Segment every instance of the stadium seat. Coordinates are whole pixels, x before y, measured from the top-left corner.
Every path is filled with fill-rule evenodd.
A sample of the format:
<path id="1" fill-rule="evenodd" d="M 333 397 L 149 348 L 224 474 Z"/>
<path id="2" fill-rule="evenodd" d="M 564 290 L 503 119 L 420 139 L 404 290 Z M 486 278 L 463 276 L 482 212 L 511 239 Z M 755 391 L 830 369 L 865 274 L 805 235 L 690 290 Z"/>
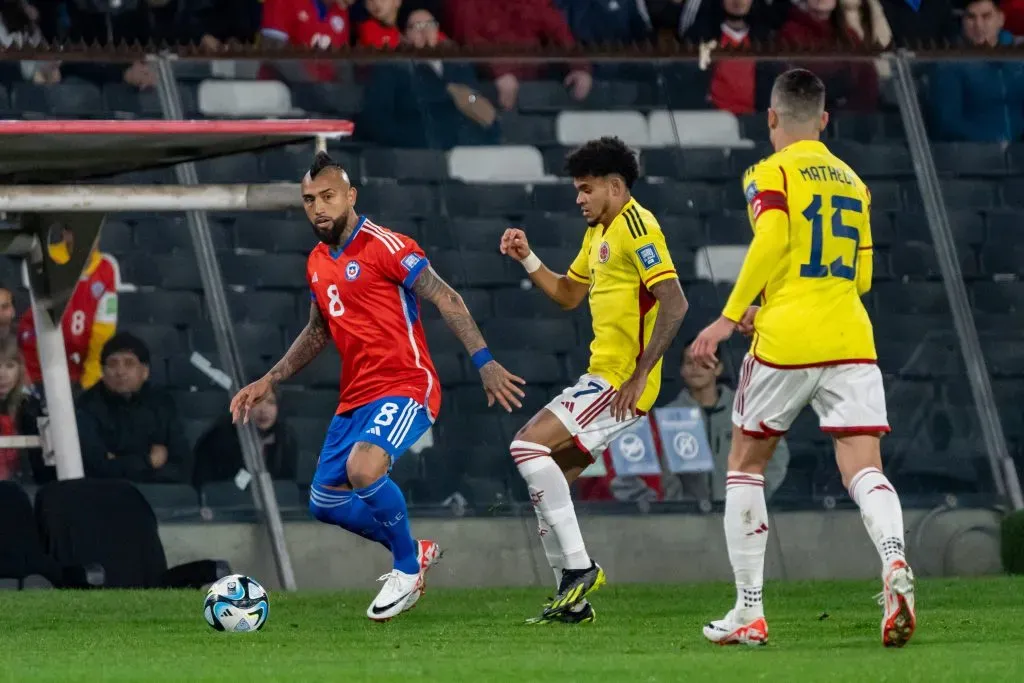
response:
<path id="1" fill-rule="evenodd" d="M 1000 177 L 1007 174 L 1007 160 L 1001 143 L 932 143 L 930 146 L 938 173 L 944 176 L 962 177 L 969 176 Z"/>
<path id="2" fill-rule="evenodd" d="M 362 111 L 363 105 L 363 91 L 359 85 L 344 83 L 291 83 L 292 102 L 295 106 L 308 112 L 337 115 L 350 117 Z"/>
<path id="3" fill-rule="evenodd" d="M 739 203 L 739 208 L 742 208 L 742 194 L 738 184 L 733 189 L 734 195 L 727 193 L 723 196 L 722 188 L 718 185 L 699 183 L 652 183 L 640 181 L 634 185 L 633 192 L 639 202 L 651 210 L 656 216 L 677 213 L 701 213 L 719 210 L 724 206 L 728 206 L 730 196 L 734 198 L 733 204 Z"/>
<path id="4" fill-rule="evenodd" d="M 240 349 L 244 349 L 244 353 L 250 357 L 257 356 L 276 359 L 282 355 L 285 349 L 281 327 L 277 325 L 243 322 L 235 322 L 234 327 L 234 332 L 237 343 Z M 216 341 L 212 327 L 205 325 L 192 330 L 192 348 L 196 350 L 210 354 L 217 354 L 217 348 Z"/>
<path id="5" fill-rule="evenodd" d="M 221 253 L 220 259 L 223 276 L 226 283 L 236 285 L 261 288 L 284 289 L 297 289 L 306 287 L 306 257 L 296 254 L 265 254 L 261 255 Z"/>
<path id="6" fill-rule="evenodd" d="M 494 297 L 494 306 L 499 315 L 517 318 L 558 318 L 569 315 L 539 290 L 534 288 L 526 291 L 518 288 L 496 290 Z M 549 263 L 549 267 L 558 272 L 565 272 L 565 265 L 547 259 L 547 252 L 537 252 Z"/>
<path id="7" fill-rule="evenodd" d="M 498 184 L 478 185 L 453 182 L 443 186 L 443 196 L 448 213 L 453 216 L 484 217 L 493 217 L 520 214 L 529 209 L 531 205 L 526 189 L 522 184 Z"/>
<path id="8" fill-rule="evenodd" d="M 613 135 L 617 136 L 628 145 L 635 147 L 646 147 L 650 145 L 647 120 L 639 111 L 617 111 L 583 112 L 561 111 L 556 118 L 556 137 L 559 144 L 566 146 L 578 146 L 592 139 Z"/>
<path id="9" fill-rule="evenodd" d="M 466 373 L 462 356 L 456 353 L 436 352 L 432 352 L 431 355 L 435 369 L 443 386 L 457 385 L 463 383 L 466 379 Z"/>
<path id="10" fill-rule="evenodd" d="M 509 222 L 501 218 L 483 218 L 457 217 L 441 226 L 431 230 L 425 240 L 429 245 L 447 248 L 459 248 L 492 251 L 498 247 L 502 235 L 509 226 Z M 438 233 L 446 233 L 449 239 L 434 239 Z"/>
<path id="11" fill-rule="evenodd" d="M 104 252 L 113 254 L 117 256 L 124 256 L 131 253 L 134 248 L 134 240 L 131 226 L 123 222 L 109 219 L 103 223 L 100 238 L 100 249 Z"/>
<path id="12" fill-rule="evenodd" d="M 152 357 L 160 357 L 167 358 L 185 351 L 186 347 L 182 333 L 169 324 L 135 324 L 126 329 L 146 343 Z"/>
<path id="13" fill-rule="evenodd" d="M 82 82 L 68 83 L 40 86 L 25 82 L 15 83 L 12 93 L 12 107 L 20 112 L 50 115 L 60 118 L 92 118 L 101 116 L 104 111 L 103 99 L 99 88 L 93 84 Z"/>
<path id="14" fill-rule="evenodd" d="M 300 372 L 289 380 L 288 384 L 294 384 L 312 388 L 337 391 L 341 375 L 341 365 L 337 352 L 332 347 L 323 351 Z M 269 371 L 269 365 L 265 368 Z"/>
<path id="15" fill-rule="evenodd" d="M 159 519 L 164 520 L 199 517 L 199 499 L 196 491 L 190 484 L 172 484 L 168 483 L 156 484 L 134 483 L 135 487 L 144 497 Z"/>
<path id="16" fill-rule="evenodd" d="M 114 118 L 161 118 L 163 114 L 159 98 L 155 90 L 139 91 L 136 87 L 121 83 L 109 83 L 103 86 L 103 98 L 106 104 L 105 110 L 111 113 Z"/>
<path id="17" fill-rule="evenodd" d="M 996 205 L 996 187 L 991 181 L 973 180 L 942 180 L 941 185 L 942 198 L 949 210 L 965 209 L 982 209 L 991 207 Z M 907 207 L 919 210 L 923 208 L 923 201 L 916 183 L 906 186 Z M 1007 203 L 1019 205 L 1023 202 L 1019 199 L 1007 198 Z"/>
<path id="18" fill-rule="evenodd" d="M 393 218 L 434 217 L 439 211 L 438 193 L 435 188 L 423 185 L 399 184 L 387 182 L 368 182 L 359 188 L 357 203 L 358 211 L 373 218 L 377 213 L 385 214 L 389 220 Z"/>
<path id="19" fill-rule="evenodd" d="M 850 140 L 837 140 L 829 144 L 830 151 L 849 165 L 862 179 L 908 177 L 913 176 L 913 166 L 909 151 L 906 146 L 897 144 L 864 144 Z"/>
<path id="20" fill-rule="evenodd" d="M 516 284 L 519 280 L 518 273 L 513 274 L 508 257 L 500 255 L 496 252 L 437 250 L 431 256 L 431 261 L 436 272 L 454 286 L 484 287 Z"/>
<path id="21" fill-rule="evenodd" d="M 285 117 L 293 114 L 294 110 L 291 100 L 291 93 L 287 85 L 279 81 L 270 80 L 250 81 L 239 81 L 215 79 L 207 79 L 199 83 L 197 93 L 199 110 L 202 115 L 213 118 L 244 118 Z"/>
<path id="22" fill-rule="evenodd" d="M 707 247 L 697 250 L 694 260 L 696 268 L 695 273 L 697 278 L 719 282 L 735 282 L 742 266 L 747 250 L 747 245 L 724 245 Z M 681 264 L 676 264 L 678 269 Z"/>
<path id="23" fill-rule="evenodd" d="M 703 221 L 699 216 L 691 215 L 667 215 L 658 217 L 667 244 L 674 255 L 676 249 L 692 249 L 707 243 L 707 232 Z"/>
<path id="24" fill-rule="evenodd" d="M 124 292 L 119 295 L 119 322 L 124 325 L 131 325 L 137 323 L 160 323 L 170 325 L 191 325 L 201 320 L 203 316 L 200 299 L 195 293 L 156 290 L 151 292 Z"/>
<path id="25" fill-rule="evenodd" d="M 982 271 L 990 275 L 1011 275 L 1024 276 L 1024 245 L 994 245 L 983 247 L 981 254 Z"/>
<path id="26" fill-rule="evenodd" d="M 259 164 L 259 157 L 251 153 L 218 157 L 196 162 L 196 169 L 200 183 L 223 183 L 227 184 L 260 182 L 265 179 Z"/>
<path id="27" fill-rule="evenodd" d="M 989 371 L 996 377 L 1024 377 L 1024 354 L 1020 353 L 1021 341 L 983 339 L 981 344 L 984 357 L 988 364 Z"/>
<path id="28" fill-rule="evenodd" d="M 309 418 L 333 417 L 339 402 L 338 390 L 308 390 L 301 387 L 287 385 L 282 387 L 279 402 L 281 412 L 288 417 Z"/>
<path id="29" fill-rule="evenodd" d="M 219 511 L 255 510 L 251 486 L 241 490 L 233 481 L 208 482 L 202 486 L 199 494 L 203 507 L 212 508 L 215 514 Z M 274 480 L 273 487 L 275 496 L 281 509 L 291 509 L 304 508 L 306 504 L 301 497 L 297 486 L 295 482 L 284 480 Z"/>
<path id="30" fill-rule="evenodd" d="M 836 112 L 830 118 L 829 131 L 835 139 L 853 140 L 864 143 L 881 143 L 894 140 L 905 141 L 907 137 L 902 125 L 899 115 L 888 115 L 877 113 L 864 114 L 849 112 Z"/>
<path id="31" fill-rule="evenodd" d="M 499 362 L 511 372 L 523 378 L 527 382 L 527 386 L 524 390 L 528 392 L 534 384 L 566 384 L 568 380 L 564 366 L 553 353 L 540 353 L 528 351 L 517 351 L 505 350 L 500 355 Z"/>
<path id="32" fill-rule="evenodd" d="M 555 120 L 554 116 L 538 115 L 525 115 L 514 112 L 507 112 L 502 115 L 501 124 L 504 141 L 509 144 L 518 145 L 522 144 L 531 145 L 539 145 L 552 144 L 556 142 Z"/>
<path id="33" fill-rule="evenodd" d="M 754 142 L 741 139 L 738 120 L 732 113 L 724 111 L 670 111 L 659 110 L 650 112 L 648 116 L 649 140 L 648 145 L 655 147 L 718 147 L 722 148 L 741 147 L 754 147 Z"/>
<path id="34" fill-rule="evenodd" d="M 188 391 L 171 391 L 172 398 L 179 413 L 183 419 L 210 420 L 227 413 L 231 397 L 225 390 L 219 388 L 210 390 Z M 215 365 L 219 365 L 219 359 L 215 357 L 209 358 Z"/>
<path id="35" fill-rule="evenodd" d="M 35 511 L 45 546 L 57 561 L 64 564 L 98 564 L 103 567 L 105 580 L 103 586 L 111 588 L 198 588 L 232 572 L 230 566 L 222 560 L 201 560 L 168 568 L 154 513 L 146 499 L 130 482 L 120 480 L 77 479 L 48 483 L 38 491 L 35 502 Z"/>
<path id="36" fill-rule="evenodd" d="M 1024 314 L 1024 283 L 1016 282 L 977 282 L 972 285 L 971 289 L 973 294 L 972 298 L 975 309 L 980 312 L 1000 314 L 1009 313 Z"/>
<path id="37" fill-rule="evenodd" d="M 492 348 L 515 350 L 528 350 L 566 352 L 578 348 L 575 330 L 571 322 L 565 319 L 527 320 L 501 317 L 492 319 L 482 325 L 484 335 Z"/>
<path id="38" fill-rule="evenodd" d="M 951 315 L 948 299 L 946 295 L 944 285 L 940 282 L 891 283 L 880 282 L 873 286 L 871 294 L 879 310 L 894 314 L 920 314 Z"/>
<path id="39" fill-rule="evenodd" d="M 448 152 L 448 173 L 453 179 L 469 183 L 530 183 L 554 180 L 545 174 L 544 161 L 539 150 L 532 146 L 506 146 L 457 147 Z"/>
<path id="40" fill-rule="evenodd" d="M 726 211 L 708 215 L 707 225 L 708 243 L 719 245 L 729 244 L 738 245 L 748 245 L 753 238 L 753 232 L 746 212 L 734 211 Z"/>
<path id="41" fill-rule="evenodd" d="M 277 253 L 297 253 L 306 256 L 318 243 L 306 218 L 272 218 L 254 214 L 250 220 L 236 222 L 234 228 L 235 243 L 239 249 Z"/>
<path id="42" fill-rule="evenodd" d="M 643 150 L 640 159 L 644 177 L 660 177 L 679 180 L 722 180 L 737 181 L 736 175 L 730 167 L 728 150 L 717 148 L 688 148 L 684 149 L 672 148 L 653 148 Z"/>
<path id="43" fill-rule="evenodd" d="M 558 113 L 568 110 L 580 109 L 597 110 L 620 109 L 633 109 L 644 101 L 650 98 L 642 91 L 646 84 L 626 81 L 609 81 L 595 80 L 591 90 L 586 99 L 579 103 L 560 81 L 524 81 L 520 87 L 517 104 L 520 112 Z"/>
<path id="44" fill-rule="evenodd" d="M 392 149 L 374 149 L 363 157 L 365 177 L 402 181 L 406 180 L 420 182 L 443 182 L 449 178 L 449 165 L 444 153 L 438 150 Z"/>
<path id="45" fill-rule="evenodd" d="M 298 306 L 294 296 L 290 293 L 269 291 L 260 293 L 227 291 L 227 297 L 229 310 L 233 320 L 267 324 L 284 325 L 304 324 L 308 319 L 309 303 L 310 299 L 308 292 L 300 298 Z"/>

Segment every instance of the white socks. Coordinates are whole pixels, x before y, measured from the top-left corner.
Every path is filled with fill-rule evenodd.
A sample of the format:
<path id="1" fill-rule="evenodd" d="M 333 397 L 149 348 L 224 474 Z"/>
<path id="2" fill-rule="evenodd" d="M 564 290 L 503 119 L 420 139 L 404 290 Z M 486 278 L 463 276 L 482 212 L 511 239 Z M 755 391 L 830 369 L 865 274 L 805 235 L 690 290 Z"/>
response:
<path id="1" fill-rule="evenodd" d="M 539 508 L 535 508 L 535 512 L 538 520 L 538 534 L 541 540 L 544 551 L 549 564 L 554 572 L 555 582 L 556 592 L 560 585 L 564 560 L 562 552 L 557 539 L 551 528 L 545 520 Z"/>
<path id="2" fill-rule="evenodd" d="M 763 615 L 762 593 L 764 565 L 769 527 L 764 491 L 764 476 L 729 470 L 726 481 L 724 524 L 729 557 L 734 573 L 737 590 L 736 614 L 742 621 L 751 621 Z"/>
<path id="3" fill-rule="evenodd" d="M 896 560 L 905 560 L 904 526 L 900 500 L 891 483 L 881 471 L 874 467 L 868 467 L 857 473 L 850 482 L 849 491 L 851 497 L 859 507 L 865 527 L 880 556 L 885 570 Z"/>
<path id="4" fill-rule="evenodd" d="M 564 475 L 550 455 L 550 449 L 540 444 L 517 440 L 510 445 L 510 452 L 521 475 L 527 483 L 531 501 L 555 537 L 563 559 L 563 567 L 567 569 L 588 569 L 592 564 L 584 544 L 571 499 L 569 487 Z"/>

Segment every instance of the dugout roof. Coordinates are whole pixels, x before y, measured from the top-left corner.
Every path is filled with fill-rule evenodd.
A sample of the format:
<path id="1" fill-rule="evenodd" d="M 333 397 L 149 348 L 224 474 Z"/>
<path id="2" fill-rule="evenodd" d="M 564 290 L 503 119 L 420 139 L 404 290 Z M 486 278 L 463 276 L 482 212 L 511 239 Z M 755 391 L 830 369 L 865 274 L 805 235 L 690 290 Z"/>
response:
<path id="1" fill-rule="evenodd" d="M 0 120 L 0 183 L 13 184 L 73 183 L 164 167 L 183 162 L 200 160 L 310 141 L 318 136 L 338 138 L 350 136 L 354 127 L 348 120 L 199 120 L 177 121 L 151 120 L 50 120 L 40 121 Z"/>

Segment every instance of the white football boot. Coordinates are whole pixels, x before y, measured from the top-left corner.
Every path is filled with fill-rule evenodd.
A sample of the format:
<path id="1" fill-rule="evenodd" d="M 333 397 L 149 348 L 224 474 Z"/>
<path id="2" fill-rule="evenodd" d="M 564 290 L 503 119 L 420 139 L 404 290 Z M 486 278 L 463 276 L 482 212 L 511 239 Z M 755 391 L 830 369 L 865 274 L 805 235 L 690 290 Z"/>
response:
<path id="1" fill-rule="evenodd" d="M 407 574 L 398 570 L 394 570 L 382 576 L 377 580 L 385 582 L 383 587 L 369 607 L 367 613 L 368 618 L 375 621 L 387 621 L 403 611 L 418 599 L 422 586 L 422 573 Z"/>
<path id="2" fill-rule="evenodd" d="M 711 642 L 720 645 L 734 645 L 741 644 L 751 646 L 759 646 L 766 645 L 768 641 L 768 628 L 765 618 L 761 616 L 751 620 L 746 620 L 737 614 L 737 610 L 733 609 L 728 612 L 724 618 L 710 622 L 703 627 L 703 636 Z"/>
<path id="3" fill-rule="evenodd" d="M 914 583 L 913 573 L 905 561 L 897 560 L 891 564 L 883 578 L 883 592 L 876 597 L 884 610 L 881 625 L 882 644 L 887 647 L 903 647 L 911 639 L 916 627 Z"/>

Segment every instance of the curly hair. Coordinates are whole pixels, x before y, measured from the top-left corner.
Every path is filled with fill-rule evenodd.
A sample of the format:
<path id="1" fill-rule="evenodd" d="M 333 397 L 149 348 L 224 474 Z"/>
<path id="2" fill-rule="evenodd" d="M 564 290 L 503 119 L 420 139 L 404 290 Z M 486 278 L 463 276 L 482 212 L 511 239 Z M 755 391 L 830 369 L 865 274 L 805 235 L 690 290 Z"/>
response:
<path id="1" fill-rule="evenodd" d="M 602 177 L 615 174 L 622 177 L 627 188 L 631 188 L 639 176 L 639 165 L 635 154 L 620 138 L 607 136 L 588 142 L 568 155 L 565 164 L 565 170 L 571 178 Z"/>

